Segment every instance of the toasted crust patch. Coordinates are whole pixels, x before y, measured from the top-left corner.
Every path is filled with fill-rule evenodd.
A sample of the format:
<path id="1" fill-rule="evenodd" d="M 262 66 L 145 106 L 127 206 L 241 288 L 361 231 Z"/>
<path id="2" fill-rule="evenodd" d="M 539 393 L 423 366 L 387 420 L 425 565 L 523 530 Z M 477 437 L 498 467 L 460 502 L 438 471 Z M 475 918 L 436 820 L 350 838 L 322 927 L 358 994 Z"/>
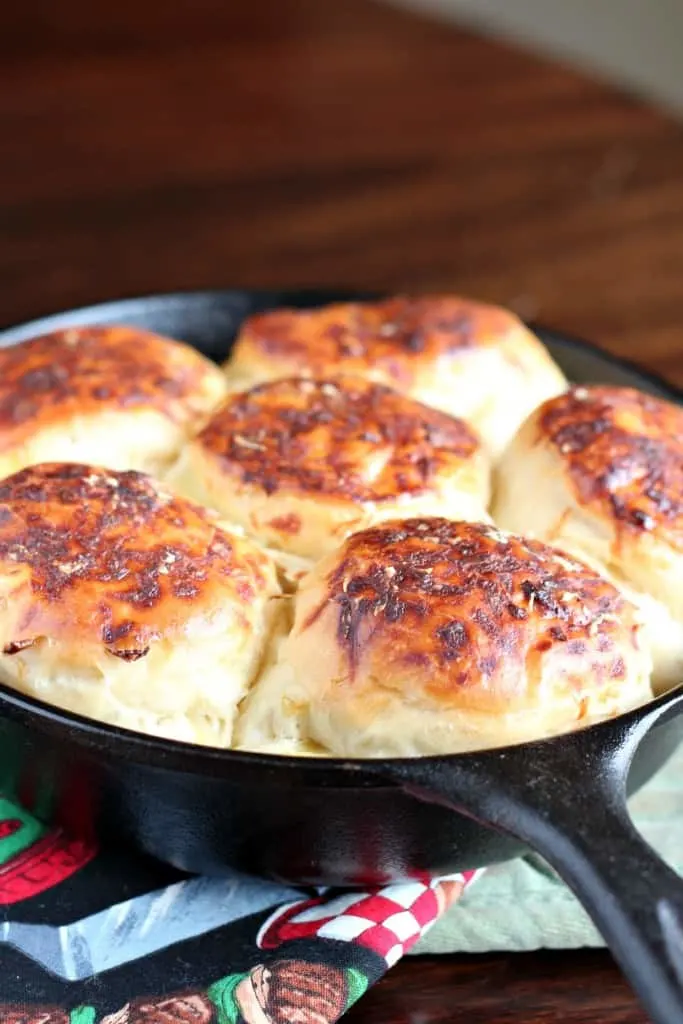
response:
<path id="1" fill-rule="evenodd" d="M 242 361 L 264 359 L 289 368 L 290 372 L 301 372 L 304 368 L 313 375 L 325 374 L 336 368 L 345 373 L 364 373 L 370 367 L 391 383 L 407 386 L 412 378 L 411 366 L 495 342 L 520 324 L 516 317 L 503 309 L 452 296 L 431 295 L 419 297 L 400 296 L 373 303 L 340 303 L 313 310 L 280 309 L 253 316 L 245 322 L 234 350 L 232 365 L 238 370 Z"/>
<path id="2" fill-rule="evenodd" d="M 537 418 L 538 440 L 548 440 L 561 458 L 573 481 L 578 502 L 597 507 L 610 517 L 619 530 L 634 533 L 660 531 L 679 549 L 683 547 L 683 408 L 629 388 L 605 387 L 574 387 L 565 394 L 550 400 L 540 409 Z"/>
<path id="3" fill-rule="evenodd" d="M 178 635 L 194 616 L 207 614 L 225 600 L 243 606 L 273 585 L 269 560 L 247 542 L 226 533 L 202 508 L 161 490 L 146 476 L 136 472 L 117 472 L 80 465 L 58 464 L 31 467 L 0 483 L 0 572 L 6 611 L 0 622 L 3 653 L 14 654 L 42 637 L 102 647 L 123 660 L 136 660 L 146 655 L 154 642 Z"/>
<path id="4" fill-rule="evenodd" d="M 182 454 L 166 476 L 169 485 L 190 498 L 216 509 L 267 547 L 308 559 L 317 559 L 336 546 L 349 533 L 381 520 L 420 514 L 446 513 L 462 519 L 486 519 L 490 488 L 490 458 L 472 429 L 460 420 L 430 408 L 387 387 L 362 378 L 341 376 L 333 379 L 290 378 L 269 382 L 230 397 Z"/>
<path id="5" fill-rule="evenodd" d="M 177 424 L 191 423 L 197 416 L 205 416 L 223 395 L 226 386 L 219 368 L 189 346 L 136 328 L 90 326 L 63 330 L 0 349 L 0 454 L 5 452 L 39 430 L 60 424 L 73 417 L 87 417 L 97 412 L 153 409 Z"/>
<path id="6" fill-rule="evenodd" d="M 636 611 L 616 587 L 582 563 L 551 547 L 503 532 L 490 525 L 437 518 L 416 518 L 387 522 L 352 535 L 304 578 L 296 595 L 294 625 L 272 668 L 258 682 L 243 705 L 235 734 L 244 748 L 265 749 L 282 738 L 303 748 L 314 744 L 342 757 L 414 756 L 490 748 L 555 735 L 620 713 L 651 698 L 650 663 Z"/>
<path id="7" fill-rule="evenodd" d="M 331 495 L 356 502 L 393 500 L 399 493 L 418 494 L 429 489 L 438 476 L 477 454 L 480 446 L 477 436 L 464 422 L 417 403 L 384 386 L 357 377 L 331 380 L 288 379 L 267 383 L 229 399 L 198 437 L 198 443 L 220 460 L 220 471 L 235 474 L 244 482 L 272 494 L 282 490 Z"/>
<path id="8" fill-rule="evenodd" d="M 618 590 L 590 569 L 544 545 L 501 533 L 488 525 L 457 523 L 444 519 L 418 519 L 382 525 L 350 537 L 336 566 L 327 577 L 327 592 L 323 600 L 309 615 L 301 628 L 306 629 L 325 611 L 335 608 L 337 640 L 353 676 L 365 664 L 419 667 L 425 692 L 448 704 L 456 693 L 458 701 L 468 703 L 467 691 L 475 693 L 478 706 L 499 701 L 508 687 L 510 664 L 518 664 L 520 676 L 508 695 L 514 702 L 517 688 L 532 685 L 532 677 L 525 678 L 525 664 L 531 651 L 543 654 L 561 644 L 568 657 L 586 658 L 592 651 L 600 654 L 591 665 L 598 683 L 626 672 L 619 648 L 625 634 L 619 618 L 627 613 L 628 605 Z M 613 659 L 603 656 L 613 650 Z"/>

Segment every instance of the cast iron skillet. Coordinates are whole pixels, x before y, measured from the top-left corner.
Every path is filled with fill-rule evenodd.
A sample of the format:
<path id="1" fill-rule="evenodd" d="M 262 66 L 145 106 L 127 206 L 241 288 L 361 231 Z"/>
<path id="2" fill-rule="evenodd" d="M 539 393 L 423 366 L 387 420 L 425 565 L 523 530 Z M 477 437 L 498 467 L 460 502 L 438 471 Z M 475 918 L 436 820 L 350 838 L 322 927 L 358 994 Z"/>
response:
<path id="1" fill-rule="evenodd" d="M 217 872 L 229 867 L 300 883 L 366 884 L 425 873 L 438 874 L 492 863 L 517 855 L 527 843 L 551 863 L 583 902 L 656 1024 L 683 1023 L 683 881 L 661 861 L 635 830 L 626 810 L 626 794 L 639 786 L 668 759 L 683 734 L 683 687 L 619 718 L 558 738 L 484 752 L 418 759 L 358 761 L 277 757 L 218 750 L 147 737 L 65 713 L 0 687 L 0 766 L 19 796 L 43 817 L 59 819 L 82 834 L 97 833 L 125 841 L 188 871 Z M 226 355 L 238 324 L 246 314 L 275 305 L 309 306 L 352 296 L 348 293 L 223 291 L 159 296 L 112 303 L 58 315 L 4 331 L 0 344 L 10 344 L 47 330 L 91 322 L 127 322 L 183 339 L 219 360 Z M 540 330 L 551 351 L 573 380 L 630 384 L 679 402 L 683 396 L 658 380 L 583 343 Z"/>

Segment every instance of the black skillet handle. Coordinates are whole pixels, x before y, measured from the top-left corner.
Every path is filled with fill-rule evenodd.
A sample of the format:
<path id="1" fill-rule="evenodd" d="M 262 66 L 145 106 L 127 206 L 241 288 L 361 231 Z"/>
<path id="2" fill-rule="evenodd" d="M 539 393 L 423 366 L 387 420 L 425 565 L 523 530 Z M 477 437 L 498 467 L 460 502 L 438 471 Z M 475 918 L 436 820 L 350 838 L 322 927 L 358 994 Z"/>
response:
<path id="1" fill-rule="evenodd" d="M 553 866 L 578 897 L 600 931 L 655 1024 L 683 1024 L 683 880 L 664 863 L 634 828 L 626 807 L 625 778 L 639 743 L 651 727 L 683 710 L 683 695 L 661 704 L 647 716 L 633 716 L 615 729 L 591 729 L 555 740 L 463 758 L 433 758 L 384 763 L 387 773 L 418 798 L 441 803 L 524 840 Z M 645 742 L 657 743 L 659 727 Z"/>

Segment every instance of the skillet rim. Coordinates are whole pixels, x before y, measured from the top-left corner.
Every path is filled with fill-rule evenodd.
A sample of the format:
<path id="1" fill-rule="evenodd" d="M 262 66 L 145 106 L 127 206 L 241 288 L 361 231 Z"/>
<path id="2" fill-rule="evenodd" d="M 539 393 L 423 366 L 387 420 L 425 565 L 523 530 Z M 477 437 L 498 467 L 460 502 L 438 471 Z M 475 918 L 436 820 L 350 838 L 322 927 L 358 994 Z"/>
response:
<path id="1" fill-rule="evenodd" d="M 18 692 L 0 682 L 0 717 L 7 717 L 34 731 L 57 737 L 73 745 L 144 767 L 169 770 L 191 775 L 219 778 L 225 774 L 215 770 L 241 767 L 276 771 L 280 768 L 301 770 L 336 779 L 351 773 L 366 785 L 386 786 L 387 780 L 378 778 L 376 766 L 381 763 L 398 767 L 419 761 L 426 764 L 447 760 L 461 762 L 492 753 L 503 756 L 520 749 L 528 751 L 564 738 L 618 728 L 628 730 L 641 720 L 676 702 L 683 694 L 682 682 L 669 691 L 630 711 L 576 730 L 521 743 L 472 751 L 416 757 L 368 758 L 344 758 L 275 754 L 212 747 L 141 733 L 86 717 Z M 277 298 L 278 305 L 298 305 L 380 298 L 384 293 L 351 288 L 318 287 L 297 289 L 237 288 L 185 290 L 122 297 L 41 316 L 21 323 L 0 328 L 0 348 L 57 329 L 67 321 L 74 325 L 83 325 L 94 319 L 152 306 L 196 306 L 197 310 L 232 296 L 267 302 Z M 633 360 L 616 355 L 594 343 L 531 320 L 527 326 L 543 338 L 558 343 L 566 348 L 589 353 L 618 368 L 629 371 L 658 391 L 663 398 L 683 405 L 683 389 Z"/>

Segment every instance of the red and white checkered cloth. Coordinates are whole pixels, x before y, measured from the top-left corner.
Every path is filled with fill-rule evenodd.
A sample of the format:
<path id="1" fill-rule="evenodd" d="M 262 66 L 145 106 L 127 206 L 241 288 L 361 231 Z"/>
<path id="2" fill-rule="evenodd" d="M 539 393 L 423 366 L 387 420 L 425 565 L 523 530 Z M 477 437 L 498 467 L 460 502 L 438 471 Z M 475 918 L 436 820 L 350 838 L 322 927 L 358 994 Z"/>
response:
<path id="1" fill-rule="evenodd" d="M 289 941 L 315 936 L 340 941 L 353 942 L 371 949 L 386 960 L 391 967 L 424 935 L 448 906 L 458 897 L 465 885 L 472 881 L 477 872 L 470 871 L 423 883 L 419 882 L 389 885 L 378 891 L 344 894 L 330 900 L 323 897 L 293 902 L 280 907 L 265 921 L 258 934 L 257 943 L 260 948 L 273 949 Z"/>

